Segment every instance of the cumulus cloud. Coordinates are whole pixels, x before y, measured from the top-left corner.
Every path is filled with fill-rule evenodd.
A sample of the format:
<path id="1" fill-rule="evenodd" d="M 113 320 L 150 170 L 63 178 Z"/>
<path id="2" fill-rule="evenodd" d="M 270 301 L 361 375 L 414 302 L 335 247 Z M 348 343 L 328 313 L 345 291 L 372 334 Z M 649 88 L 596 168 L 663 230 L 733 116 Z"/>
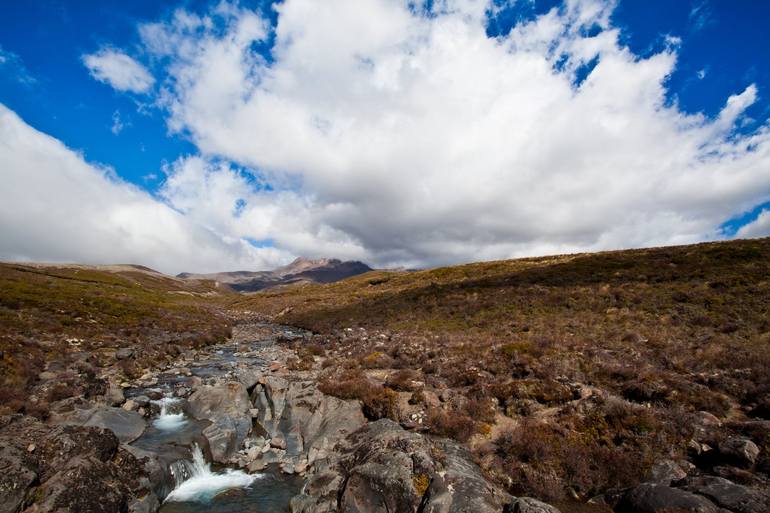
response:
<path id="1" fill-rule="evenodd" d="M 108 84 L 116 90 L 137 93 L 146 93 L 151 89 L 155 81 L 154 77 L 150 73 L 143 65 L 123 52 L 109 48 L 104 48 L 95 53 L 82 56 L 82 61 L 89 70 L 92 77 L 101 82 Z"/>
<path id="2" fill-rule="evenodd" d="M 770 188 L 770 131 L 766 125 L 752 134 L 737 133 L 735 126 L 760 93 L 752 84 L 725 100 L 724 110 L 714 119 L 684 113 L 666 100 L 666 80 L 677 64 L 676 43 L 644 58 L 625 47 L 610 18 L 615 2 L 599 0 L 570 0 L 533 20 L 521 22 L 501 37 L 489 38 L 485 30 L 490 4 L 478 0 L 447 0 L 429 5 L 381 0 L 360 0 L 352 10 L 346 1 L 287 0 L 277 5 L 277 24 L 272 28 L 258 13 L 223 3 L 204 15 L 179 9 L 170 19 L 142 26 L 140 32 L 147 53 L 167 64 L 160 101 L 167 110 L 170 129 L 189 135 L 203 156 L 181 161 L 171 167 L 162 197 L 188 216 L 234 237 L 269 238 L 291 253 L 356 256 L 380 264 L 426 265 L 544 253 L 691 242 L 722 237 L 718 228 L 725 220 L 768 199 Z M 256 181 L 223 160 L 258 171 Z M 271 59 L 266 59 L 254 48 L 271 42 Z M 241 209 L 230 208 L 236 199 L 245 200 Z M 272 190 L 259 187 L 260 179 L 273 185 Z"/>
<path id="3" fill-rule="evenodd" d="M 765 237 L 770 236 L 770 210 L 763 208 L 755 220 L 747 224 L 739 229 L 736 235 L 742 238 Z"/>
<path id="4" fill-rule="evenodd" d="M 184 270 L 215 271 L 223 269 L 254 269 L 271 268 L 288 260 L 292 256 L 275 248 L 255 248 L 241 239 L 224 236 L 202 226 L 145 192 L 116 178 L 110 170 L 86 162 L 81 155 L 67 148 L 59 141 L 32 128 L 0 103 L 0 168 L 2 172 L 2 186 L 0 192 L 0 260 L 73 261 L 87 263 L 141 263 L 162 271 L 175 273 Z"/>

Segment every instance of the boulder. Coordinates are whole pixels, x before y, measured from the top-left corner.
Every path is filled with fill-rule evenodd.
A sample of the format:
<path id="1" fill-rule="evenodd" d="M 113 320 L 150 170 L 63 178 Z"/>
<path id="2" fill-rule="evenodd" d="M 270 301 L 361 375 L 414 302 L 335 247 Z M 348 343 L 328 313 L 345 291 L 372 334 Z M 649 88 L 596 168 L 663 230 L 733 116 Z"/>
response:
<path id="1" fill-rule="evenodd" d="M 244 385 L 238 381 L 218 385 L 202 386 L 191 395 L 188 400 L 189 411 L 191 415 L 200 420 L 209 420 L 212 424 L 204 430 L 204 435 L 208 439 L 214 461 L 225 463 L 240 446 L 251 430 L 252 418 L 250 412 L 252 405 Z"/>
<path id="2" fill-rule="evenodd" d="M 123 391 L 121 387 L 114 384 L 110 384 L 105 395 L 105 399 L 106 403 L 110 406 L 118 406 L 122 404 L 125 399 Z"/>
<path id="3" fill-rule="evenodd" d="M 632 489 L 625 494 L 615 509 L 616 513 L 666 513 L 674 511 L 678 513 L 720 513 L 719 507 L 704 497 L 685 490 L 652 483 L 645 483 Z"/>
<path id="4" fill-rule="evenodd" d="M 78 456 L 67 462 L 66 466 L 41 485 L 36 494 L 40 497 L 28 511 L 32 513 L 58 513 L 62 511 L 90 513 L 112 513 L 124 510 L 127 504 L 129 488 L 121 482 L 115 468 L 93 456 Z"/>
<path id="5" fill-rule="evenodd" d="M 669 486 L 673 483 L 681 480 L 687 477 L 687 472 L 676 462 L 672 460 L 663 460 L 655 463 L 651 469 L 648 480 L 650 482 Z"/>
<path id="6" fill-rule="evenodd" d="M 770 511 L 770 494 L 740 485 L 719 477 L 708 476 L 689 479 L 683 488 L 699 495 L 705 496 L 719 506 L 736 513 L 765 513 Z"/>
<path id="7" fill-rule="evenodd" d="M 744 437 L 731 437 L 718 443 L 718 448 L 720 455 L 724 457 L 728 462 L 744 468 L 750 468 L 755 464 L 758 458 L 760 451 L 759 447 L 755 443 L 749 439 Z"/>
<path id="8" fill-rule="evenodd" d="M 142 466 L 133 456 L 121 448 L 117 436 L 111 431 L 100 427 L 67 425 L 49 426 L 27 416 L 0 417 L 0 512 L 16 512 L 26 505 L 25 513 L 104 512 L 126 511 L 127 506 L 136 496 L 146 495 L 149 482 Z"/>
<path id="9" fill-rule="evenodd" d="M 398 424 L 386 418 L 365 425 L 341 441 L 326 460 L 315 460 L 302 494 L 292 499 L 291 506 L 293 513 L 318 513 L 337 510 L 337 503 L 341 512 L 362 512 L 373 513 L 421 511 L 425 513 L 447 513 L 451 511 L 471 511 L 479 513 L 498 513 L 513 499 L 497 487 L 484 479 L 481 469 L 472 461 L 470 454 L 461 445 L 449 440 L 433 440 L 420 434 L 405 430 Z"/>
<path id="10" fill-rule="evenodd" d="M 108 429 L 115 433 L 121 443 L 129 443 L 137 439 L 144 432 L 146 425 L 142 416 L 135 412 L 113 407 L 98 407 L 83 426 L 93 426 Z"/>
<path id="11" fill-rule="evenodd" d="M 33 466 L 29 463 L 23 451 L 15 447 L 0 443 L 0 497 L 0 513 L 14 513 L 20 510 L 27 496 L 28 491 L 38 478 Z"/>

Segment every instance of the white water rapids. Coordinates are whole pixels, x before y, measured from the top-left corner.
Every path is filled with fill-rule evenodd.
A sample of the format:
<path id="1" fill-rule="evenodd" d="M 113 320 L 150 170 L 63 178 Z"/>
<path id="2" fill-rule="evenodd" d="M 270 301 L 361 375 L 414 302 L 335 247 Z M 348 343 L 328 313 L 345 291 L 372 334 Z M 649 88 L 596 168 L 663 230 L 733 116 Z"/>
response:
<path id="1" fill-rule="evenodd" d="M 166 497 L 165 501 L 172 501 L 183 502 L 188 501 L 207 502 L 221 492 L 233 488 L 245 488 L 251 485 L 261 475 L 250 475 L 238 470 L 228 469 L 220 473 L 212 471 L 209 464 L 205 459 L 199 446 L 195 444 L 192 451 L 193 461 L 191 462 L 184 460 L 176 463 L 170 468 L 176 484 L 174 490 Z"/>
<path id="2" fill-rule="evenodd" d="M 160 414 L 158 418 L 154 420 L 153 425 L 157 428 L 164 431 L 174 431 L 179 429 L 186 424 L 187 420 L 183 412 L 180 411 L 172 413 L 171 409 L 175 405 L 179 404 L 182 400 L 175 398 L 166 397 L 154 402 L 160 406 Z"/>

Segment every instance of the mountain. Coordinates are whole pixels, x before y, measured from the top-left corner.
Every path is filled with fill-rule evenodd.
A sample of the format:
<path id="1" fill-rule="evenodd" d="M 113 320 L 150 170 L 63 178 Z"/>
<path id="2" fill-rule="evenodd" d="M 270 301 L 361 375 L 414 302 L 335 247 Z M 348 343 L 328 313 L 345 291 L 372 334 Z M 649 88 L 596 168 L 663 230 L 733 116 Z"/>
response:
<path id="1" fill-rule="evenodd" d="M 336 259 L 310 259 L 299 257 L 289 264 L 270 271 L 238 271 L 203 274 L 181 273 L 176 277 L 187 280 L 213 280 L 220 283 L 226 284 L 234 290 L 242 292 L 252 292 L 283 285 L 291 285 L 303 283 L 331 283 L 371 271 L 370 266 L 358 261 L 343 261 Z"/>

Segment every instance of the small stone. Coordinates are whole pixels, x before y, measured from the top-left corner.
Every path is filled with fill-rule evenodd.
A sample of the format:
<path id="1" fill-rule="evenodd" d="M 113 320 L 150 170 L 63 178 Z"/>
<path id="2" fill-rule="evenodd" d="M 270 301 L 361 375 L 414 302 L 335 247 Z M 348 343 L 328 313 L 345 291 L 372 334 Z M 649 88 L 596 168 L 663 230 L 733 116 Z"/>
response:
<path id="1" fill-rule="evenodd" d="M 259 409 L 255 408 L 253 408 L 249 410 L 250 414 L 253 417 L 251 418 L 255 418 L 259 416 Z"/>
<path id="2" fill-rule="evenodd" d="M 260 460 L 256 460 L 249 463 L 248 468 L 249 472 L 255 472 L 264 470 L 266 467 L 266 463 Z"/>
<path id="3" fill-rule="evenodd" d="M 125 401 L 125 402 L 122 406 L 123 409 L 127 411 L 132 411 L 136 410 L 138 406 L 136 402 L 131 399 L 129 399 Z"/>
<path id="4" fill-rule="evenodd" d="M 281 449 L 285 450 L 287 446 L 286 441 L 282 436 L 278 435 L 270 439 L 270 446 L 274 448 Z"/>
<path id="5" fill-rule="evenodd" d="M 134 354 L 134 350 L 131 348 L 121 348 L 116 351 L 115 355 L 116 359 L 121 360 L 123 360 L 131 358 Z"/>
<path id="6" fill-rule="evenodd" d="M 27 452 L 31 453 L 35 451 L 36 447 L 36 446 L 34 443 L 30 443 L 27 448 Z"/>

